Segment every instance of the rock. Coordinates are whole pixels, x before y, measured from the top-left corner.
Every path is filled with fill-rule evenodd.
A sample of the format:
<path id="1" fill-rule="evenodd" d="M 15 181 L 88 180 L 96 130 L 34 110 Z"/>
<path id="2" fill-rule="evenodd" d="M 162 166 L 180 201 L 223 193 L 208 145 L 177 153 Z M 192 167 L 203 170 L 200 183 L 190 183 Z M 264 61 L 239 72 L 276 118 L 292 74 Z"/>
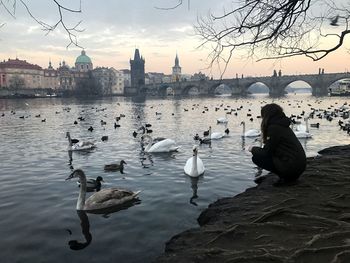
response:
<path id="1" fill-rule="evenodd" d="M 322 155 L 308 159 L 307 169 L 296 184 L 282 187 L 274 187 L 273 183 L 277 179 L 275 175 L 268 176 L 259 185 L 233 197 L 222 198 L 213 203 L 198 216 L 199 227 L 185 231 L 171 238 L 166 244 L 165 253 L 157 258 L 155 262 L 291 262 L 306 262 L 310 263 L 331 262 L 350 262 L 350 146 L 339 146 L 322 150 Z"/>

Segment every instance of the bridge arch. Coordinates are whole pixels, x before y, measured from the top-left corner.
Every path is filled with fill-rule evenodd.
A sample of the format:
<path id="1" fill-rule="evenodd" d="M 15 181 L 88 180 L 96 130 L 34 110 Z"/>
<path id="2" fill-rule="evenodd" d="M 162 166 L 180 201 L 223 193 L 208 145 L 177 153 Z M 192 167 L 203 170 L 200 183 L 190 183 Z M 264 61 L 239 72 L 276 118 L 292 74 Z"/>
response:
<path id="1" fill-rule="evenodd" d="M 208 90 L 208 94 L 213 95 L 214 95 L 218 93 L 222 93 L 221 90 L 225 90 L 230 92 L 231 95 L 232 93 L 232 87 L 226 83 L 216 82 L 218 83 L 213 83 L 213 84 L 209 86 Z"/>
<path id="2" fill-rule="evenodd" d="M 172 88 L 171 89 L 173 88 L 169 85 L 167 84 L 163 84 L 159 86 L 158 86 L 157 90 L 157 94 L 161 96 L 166 96 L 167 94 L 168 88 Z"/>
<path id="3" fill-rule="evenodd" d="M 247 93 L 252 94 L 256 93 L 260 93 L 269 94 L 270 89 L 269 86 L 262 82 L 258 81 L 246 86 L 247 90 L 246 88 Z"/>
<path id="4" fill-rule="evenodd" d="M 286 91 L 288 93 L 310 93 L 312 94 L 313 87 L 313 83 L 308 83 L 308 81 L 302 80 L 293 80 L 295 81 L 291 81 L 288 83 L 284 84 L 284 91 Z"/>
<path id="5" fill-rule="evenodd" d="M 180 94 L 185 95 L 199 95 L 200 93 L 200 87 L 196 85 L 192 84 L 190 84 L 186 85 L 182 90 L 182 93 Z"/>

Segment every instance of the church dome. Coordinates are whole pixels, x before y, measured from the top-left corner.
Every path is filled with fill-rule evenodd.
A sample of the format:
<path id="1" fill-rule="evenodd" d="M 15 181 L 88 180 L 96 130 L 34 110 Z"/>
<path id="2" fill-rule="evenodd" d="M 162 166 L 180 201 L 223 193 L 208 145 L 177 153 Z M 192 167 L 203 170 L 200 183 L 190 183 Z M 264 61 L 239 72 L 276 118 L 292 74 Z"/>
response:
<path id="1" fill-rule="evenodd" d="M 77 57 L 75 62 L 76 64 L 78 63 L 85 64 L 92 63 L 90 57 L 85 54 L 87 53 L 83 50 L 81 53 L 81 55 Z"/>

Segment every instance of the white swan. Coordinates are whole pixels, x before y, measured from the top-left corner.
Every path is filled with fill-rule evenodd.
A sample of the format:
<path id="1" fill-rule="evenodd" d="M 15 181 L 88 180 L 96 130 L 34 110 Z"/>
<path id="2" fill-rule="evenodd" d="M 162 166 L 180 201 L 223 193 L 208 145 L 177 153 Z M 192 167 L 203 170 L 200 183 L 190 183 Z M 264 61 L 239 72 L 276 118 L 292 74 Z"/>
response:
<path id="1" fill-rule="evenodd" d="M 305 122 L 305 131 L 304 129 L 300 130 L 294 131 L 295 134 L 298 139 L 305 139 L 312 138 L 312 134 L 309 131 L 308 122 L 308 118 L 304 118 Z"/>
<path id="2" fill-rule="evenodd" d="M 226 134 L 223 132 L 214 132 L 210 134 L 210 138 L 211 140 L 215 140 L 223 138 Z"/>
<path id="3" fill-rule="evenodd" d="M 146 147 L 145 147 L 144 151 L 149 153 L 164 152 L 170 152 L 177 151 L 179 148 L 179 146 L 177 146 L 174 140 L 170 139 L 164 139 L 153 144 L 153 140 L 151 136 L 149 135 L 144 135 L 143 134 L 142 139 L 146 137 L 150 140 Z"/>
<path id="4" fill-rule="evenodd" d="M 227 115 L 227 111 L 226 114 L 226 116 L 225 117 L 221 117 L 217 119 L 217 123 L 228 123 Z"/>
<path id="5" fill-rule="evenodd" d="M 198 156 L 198 150 L 196 146 L 194 146 L 193 149 L 193 156 L 187 160 L 186 165 L 185 163 L 184 170 L 185 174 L 186 174 L 192 177 L 197 177 L 203 174 L 205 170 L 205 168 L 202 161 Z"/>
<path id="6" fill-rule="evenodd" d="M 129 190 L 123 189 L 113 188 L 103 189 L 97 192 L 92 195 L 86 200 L 87 182 L 86 177 L 84 173 L 81 169 L 77 169 L 72 172 L 66 180 L 74 178 L 79 178 L 81 185 L 77 202 L 76 207 L 77 210 L 93 211 L 118 206 L 134 199 L 141 191 L 133 192 Z"/>
<path id="7" fill-rule="evenodd" d="M 261 131 L 256 129 L 251 129 L 247 131 L 246 132 L 245 123 L 243 120 L 241 123 L 241 125 L 243 125 L 242 137 L 259 137 L 261 135 Z"/>
<path id="8" fill-rule="evenodd" d="M 66 135 L 67 138 L 69 143 L 68 150 L 75 151 L 79 151 L 90 150 L 96 147 L 96 144 L 94 142 L 86 141 L 78 141 L 77 143 L 73 143 L 69 132 L 67 132 Z"/>

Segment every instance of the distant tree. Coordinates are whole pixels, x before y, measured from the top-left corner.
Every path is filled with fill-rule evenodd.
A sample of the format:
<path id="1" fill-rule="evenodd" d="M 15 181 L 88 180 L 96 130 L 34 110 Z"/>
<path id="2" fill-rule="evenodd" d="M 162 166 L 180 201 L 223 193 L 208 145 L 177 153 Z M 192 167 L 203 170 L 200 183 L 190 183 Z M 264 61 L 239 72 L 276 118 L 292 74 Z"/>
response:
<path id="1" fill-rule="evenodd" d="M 103 92 L 101 84 L 92 76 L 91 71 L 88 78 L 80 78 L 76 80 L 76 87 L 74 93 L 75 97 L 99 97 L 103 95 Z"/>
<path id="2" fill-rule="evenodd" d="M 9 87 L 12 89 L 20 89 L 25 87 L 25 80 L 21 77 L 17 75 L 15 75 L 9 79 Z"/>

